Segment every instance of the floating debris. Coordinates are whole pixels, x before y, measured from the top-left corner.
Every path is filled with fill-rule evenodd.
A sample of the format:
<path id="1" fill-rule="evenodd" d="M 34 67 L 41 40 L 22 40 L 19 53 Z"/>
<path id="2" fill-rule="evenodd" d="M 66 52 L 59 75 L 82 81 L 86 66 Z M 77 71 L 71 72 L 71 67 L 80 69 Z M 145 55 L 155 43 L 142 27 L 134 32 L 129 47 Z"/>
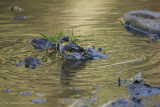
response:
<path id="1" fill-rule="evenodd" d="M 144 59 L 142 58 L 140 59 L 134 60 L 123 62 L 118 63 L 109 65 L 108 66 L 116 65 L 128 63 L 133 62 L 142 61 Z"/>
<path id="2" fill-rule="evenodd" d="M 33 99 L 31 100 L 33 104 L 34 103 L 43 103 L 47 101 L 41 98 L 36 98 L 38 99 Z"/>
<path id="3" fill-rule="evenodd" d="M 119 76 L 117 83 L 119 87 L 120 87 L 122 83 L 121 82 L 120 78 Z"/>

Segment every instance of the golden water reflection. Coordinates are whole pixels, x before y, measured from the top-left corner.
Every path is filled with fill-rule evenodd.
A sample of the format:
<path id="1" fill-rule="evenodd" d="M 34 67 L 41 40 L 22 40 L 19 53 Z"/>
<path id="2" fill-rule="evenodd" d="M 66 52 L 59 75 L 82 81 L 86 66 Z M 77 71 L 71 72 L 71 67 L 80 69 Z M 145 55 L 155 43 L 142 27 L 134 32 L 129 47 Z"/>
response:
<path id="1" fill-rule="evenodd" d="M 46 100 L 46 102 L 41 104 L 34 104 L 34 106 L 42 107 L 70 105 L 77 99 L 93 97 L 98 99 L 95 102 L 87 103 L 94 107 L 99 106 L 108 101 L 123 97 L 128 98 L 127 87 L 123 83 L 121 87 L 118 87 L 117 82 L 118 78 L 130 80 L 136 73 L 141 72 L 143 76 L 149 84 L 160 86 L 159 71 L 159 42 L 150 44 L 147 43 L 148 38 L 138 36 L 134 36 L 126 31 L 118 21 L 118 20 L 125 13 L 132 10 L 143 9 L 155 11 L 160 11 L 159 0 L 137 0 L 131 1 L 125 0 L 89 0 L 75 1 L 71 0 L 67 1 L 63 0 L 59 1 L 55 0 L 51 1 L 50 0 L 42 1 L 44 0 L 34 1 L 29 0 L 27 1 L 23 0 L 19 1 L 15 0 L 11 1 L 0 1 L 0 50 L 0 91 L 0 102 L 6 102 L 11 101 L 16 102 L 20 101 L 24 102 L 29 101 L 34 98 L 42 98 Z M 96 49 L 100 47 L 107 53 L 108 58 L 84 62 L 72 62 L 68 61 L 63 58 L 60 58 L 60 55 L 55 53 L 45 64 L 40 64 L 38 68 L 34 69 L 27 69 L 23 66 L 15 66 L 11 63 L 24 60 L 26 56 L 35 57 L 42 59 L 46 53 L 42 50 L 36 50 L 30 45 L 26 43 L 36 37 L 40 37 L 39 33 L 43 32 L 47 32 L 51 34 L 54 28 L 63 29 L 66 33 L 68 28 L 74 27 L 74 31 L 75 35 L 81 35 L 82 45 L 85 47 L 94 45 Z M 7 8 L 12 5 L 17 5 L 24 9 L 22 12 L 16 13 L 12 12 Z M 112 66 L 112 64 L 139 59 L 145 59 L 137 62 L 116 65 Z M 29 96 L 18 96 L 20 92 L 25 92 L 28 91 L 33 91 L 34 93 Z M 17 17 L 19 16 L 26 16 L 26 20 L 12 20 L 11 17 Z M 12 91 L 7 94 L 3 91 L 8 88 Z M 44 97 L 38 97 L 36 93 L 43 93 Z M 160 96 L 158 95 L 153 97 L 159 98 Z M 31 105 L 23 105 L 27 107 Z M 154 102 L 156 100 L 150 100 Z M 12 105 L 16 107 L 18 105 Z"/>

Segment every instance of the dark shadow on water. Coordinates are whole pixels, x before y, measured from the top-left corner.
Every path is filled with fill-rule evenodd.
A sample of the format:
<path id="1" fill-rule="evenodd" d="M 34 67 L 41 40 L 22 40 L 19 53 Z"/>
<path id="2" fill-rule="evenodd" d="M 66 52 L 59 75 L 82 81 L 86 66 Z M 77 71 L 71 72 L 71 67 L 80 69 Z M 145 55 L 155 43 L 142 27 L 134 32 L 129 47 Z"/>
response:
<path id="1" fill-rule="evenodd" d="M 85 60 L 69 60 L 67 59 L 62 63 L 60 71 L 60 76 L 61 84 L 69 86 L 70 84 L 71 79 L 72 81 L 72 77 L 75 77 L 75 73 L 77 73 L 77 71 L 84 69 L 85 66 L 87 61 Z"/>

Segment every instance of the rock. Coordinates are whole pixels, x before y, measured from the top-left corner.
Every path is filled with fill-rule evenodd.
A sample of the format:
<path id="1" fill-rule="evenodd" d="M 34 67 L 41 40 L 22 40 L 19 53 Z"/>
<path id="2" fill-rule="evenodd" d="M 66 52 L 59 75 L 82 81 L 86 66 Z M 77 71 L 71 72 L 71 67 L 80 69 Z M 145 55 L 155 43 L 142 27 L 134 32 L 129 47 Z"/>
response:
<path id="1" fill-rule="evenodd" d="M 92 58 L 93 60 L 97 59 L 101 59 L 106 58 L 106 53 L 101 53 L 103 54 L 99 53 L 99 49 L 97 50 L 94 49 L 89 47 L 87 51 L 87 53 L 92 54 Z"/>
<path id="2" fill-rule="evenodd" d="M 19 17 L 12 17 L 12 20 L 22 20 L 26 19 L 26 16 L 23 16 Z"/>
<path id="3" fill-rule="evenodd" d="M 133 77 L 132 82 L 133 83 L 135 83 L 137 81 L 138 82 L 142 81 L 142 75 L 140 71 L 139 73 L 138 73 Z"/>
<path id="4" fill-rule="evenodd" d="M 47 101 L 41 98 L 36 98 L 38 99 L 33 99 L 31 100 L 33 104 L 34 103 L 43 103 Z"/>
<path id="5" fill-rule="evenodd" d="M 128 98 L 118 98 L 117 101 L 113 102 L 115 101 L 108 101 L 108 102 L 103 104 L 101 107 L 126 107 L 130 106 L 128 107 L 139 107 L 143 106 L 143 107 L 147 105 L 147 101 L 146 103 L 145 100 L 143 98 L 149 97 L 149 96 L 157 94 L 160 94 L 160 87 L 155 87 L 145 83 L 144 79 L 143 81 L 142 78 L 141 73 L 137 73 L 139 74 L 136 74 L 133 78 L 132 84 L 128 84 L 128 90 L 130 97 Z"/>
<path id="6" fill-rule="evenodd" d="M 149 36 L 154 39 L 159 39 L 160 35 L 160 12 L 154 12 L 146 10 L 137 10 L 129 12 L 124 15 L 122 20 L 121 21 L 124 26 L 125 26 L 126 30 L 132 33 L 146 36 L 150 35 Z"/>
<path id="7" fill-rule="evenodd" d="M 5 91 L 6 93 L 10 93 L 11 91 L 11 90 L 7 88 Z"/>
<path id="8" fill-rule="evenodd" d="M 151 86 L 148 84 L 146 84 L 143 80 L 142 82 L 130 84 L 128 87 L 129 93 L 133 96 L 135 97 L 146 96 L 144 97 L 149 96 L 156 94 L 160 94 L 160 87 L 157 87 Z"/>
<path id="9" fill-rule="evenodd" d="M 25 61 L 20 61 L 12 63 L 16 65 L 16 66 L 20 66 L 25 65 Z"/>
<path id="10" fill-rule="evenodd" d="M 21 92 L 19 96 L 29 96 L 29 95 L 33 94 L 33 91 L 28 91 L 26 92 Z"/>
<path id="11" fill-rule="evenodd" d="M 19 61 L 12 64 L 16 64 L 14 65 L 19 66 L 25 65 L 26 68 L 29 68 L 34 69 L 38 67 L 38 63 L 40 63 L 40 60 L 37 58 L 27 57 L 26 56 L 25 61 Z"/>
<path id="12" fill-rule="evenodd" d="M 35 94 L 39 97 L 41 97 L 45 95 L 40 93 L 39 93 Z"/>
<path id="13" fill-rule="evenodd" d="M 48 44 L 48 49 L 56 49 L 56 44 L 52 43 L 48 40 L 45 38 L 36 38 L 31 41 L 29 43 L 33 45 L 35 49 L 40 49 L 38 50 L 45 49 L 46 49 L 47 42 Z"/>
<path id="14" fill-rule="evenodd" d="M 38 67 L 38 65 L 36 64 L 40 63 L 40 60 L 38 58 L 26 57 L 25 60 L 25 67 L 28 68 L 34 69 Z"/>
<path id="15" fill-rule="evenodd" d="M 101 85 L 93 85 L 93 87 L 95 87 L 97 89 L 101 89 Z"/>
<path id="16" fill-rule="evenodd" d="M 114 107 L 118 107 L 116 106 L 123 107 L 128 107 L 130 105 L 126 99 L 124 98 L 120 98 L 122 99 L 117 99 L 117 101 L 113 102 L 112 102 L 111 106 Z"/>

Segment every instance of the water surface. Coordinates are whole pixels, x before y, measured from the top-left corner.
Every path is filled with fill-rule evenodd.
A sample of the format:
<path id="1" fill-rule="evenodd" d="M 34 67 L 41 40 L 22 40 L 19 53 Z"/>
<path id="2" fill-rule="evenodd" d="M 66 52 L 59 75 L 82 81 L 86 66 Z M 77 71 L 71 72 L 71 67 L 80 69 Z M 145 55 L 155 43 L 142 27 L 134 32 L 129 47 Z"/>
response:
<path id="1" fill-rule="evenodd" d="M 89 98 L 91 95 L 93 100 L 85 100 L 89 106 L 97 107 L 110 100 L 115 100 L 118 98 L 128 98 L 127 86 L 123 83 L 119 88 L 116 82 L 120 76 L 122 81 L 125 79 L 130 80 L 136 73 L 141 72 L 143 76 L 149 84 L 156 86 L 160 86 L 159 64 L 160 56 L 160 51 L 159 42 L 149 44 L 146 42 L 150 39 L 139 36 L 135 36 L 127 32 L 119 22 L 118 19 L 123 16 L 126 12 L 134 10 L 142 9 L 154 11 L 160 11 L 160 0 L 136 0 L 132 1 L 126 0 L 83 0 L 79 1 L 67 0 L 51 0 L 34 0 L 11 0 L 1 0 L 0 3 L 0 82 L 0 101 L 3 107 L 11 105 L 10 102 L 31 102 L 31 99 L 42 98 L 47 102 L 40 104 L 35 104 L 32 106 L 43 107 L 59 107 L 71 105 L 76 99 Z M 13 64 L 14 62 L 24 60 L 26 56 L 35 57 L 42 59 L 45 55 L 45 51 L 41 50 L 36 50 L 27 42 L 33 39 L 40 37 L 39 33 L 47 32 L 52 34 L 55 28 L 59 30 L 63 29 L 66 33 L 68 28 L 72 28 L 73 26 L 75 35 L 83 35 L 80 38 L 82 42 L 81 44 L 83 47 L 92 46 L 96 48 L 103 47 L 103 51 L 107 53 L 108 58 L 84 62 L 77 61 L 75 62 L 67 61 L 56 52 L 55 51 L 52 58 L 51 58 L 44 64 L 35 69 L 28 69 L 23 66 L 18 67 Z M 9 6 L 19 5 L 24 10 L 21 12 L 14 12 L 10 11 Z M 160 95 L 153 95 L 148 102 L 153 102 L 152 105 L 157 105 Z M 19 96 L 20 92 L 26 92 L 29 91 L 34 91 L 30 96 Z M 137 59 L 144 59 L 140 61 L 116 65 L 118 63 Z M 26 15 L 26 19 L 22 20 L 12 20 L 13 17 L 21 17 Z M 12 91 L 8 93 L 4 93 L 7 88 Z M 43 96 L 37 96 L 37 93 L 43 94 Z M 31 105 L 28 104 L 22 104 L 27 107 Z M 11 104 L 16 107 L 17 107 L 17 104 Z"/>

